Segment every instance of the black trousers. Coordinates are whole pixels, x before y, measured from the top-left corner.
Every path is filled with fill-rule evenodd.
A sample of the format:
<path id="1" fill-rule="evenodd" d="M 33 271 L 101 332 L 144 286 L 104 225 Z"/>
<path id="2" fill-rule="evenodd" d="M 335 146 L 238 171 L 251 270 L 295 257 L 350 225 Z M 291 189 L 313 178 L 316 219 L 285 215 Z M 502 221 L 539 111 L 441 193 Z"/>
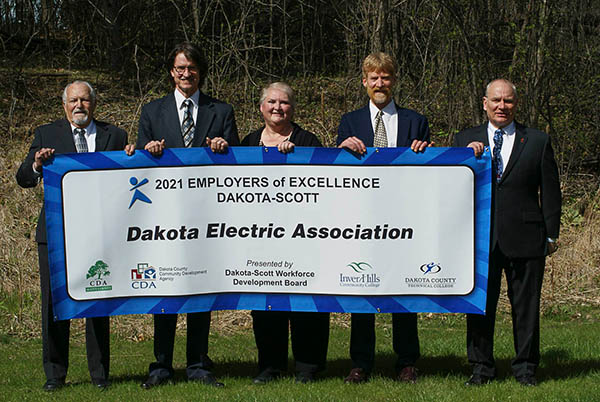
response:
<path id="1" fill-rule="evenodd" d="M 350 352 L 353 368 L 361 368 L 369 374 L 374 367 L 376 338 L 375 331 L 375 315 L 368 313 L 353 313 L 351 316 L 351 329 Z M 417 360 L 420 356 L 420 349 L 418 336 L 417 319 L 417 313 L 392 313 L 393 349 L 397 356 L 395 368 L 398 371 L 407 366 L 414 366 Z"/>
<path id="2" fill-rule="evenodd" d="M 271 369 L 283 372 L 287 371 L 288 355 L 288 344 L 289 332 L 291 332 L 291 340 L 296 372 L 309 372 L 313 373 L 323 370 L 326 364 L 329 334 L 329 313 L 317 312 L 260 311 L 252 311 L 253 327 L 258 353 L 258 365 L 261 372 L 267 369 Z"/>
<path id="3" fill-rule="evenodd" d="M 504 270 L 507 280 L 507 291 L 512 311 L 513 336 L 516 355 L 512 362 L 512 369 L 515 377 L 521 377 L 527 375 L 534 375 L 540 361 L 540 330 L 539 326 L 540 314 L 540 302 L 545 262 L 545 257 L 526 259 L 519 259 L 509 258 L 496 246 L 490 256 L 486 310 L 486 315 L 467 314 L 467 351 L 469 361 L 473 367 L 473 373 L 492 377 L 496 375 L 495 361 L 493 355 L 494 331 L 497 305 L 501 286 L 502 271 Z"/>
<path id="4" fill-rule="evenodd" d="M 207 312 L 187 313 L 187 336 L 186 349 L 187 367 L 186 372 L 189 379 L 199 378 L 208 374 L 213 367 L 213 363 L 208 356 L 208 341 L 211 317 L 211 311 Z M 174 342 L 176 330 L 177 314 L 154 314 L 154 353 L 156 361 L 150 364 L 149 373 L 151 376 L 166 377 L 172 377 L 173 373 L 173 358 Z"/>
<path id="5" fill-rule="evenodd" d="M 66 379 L 69 362 L 69 350 L 70 320 L 54 321 L 54 317 L 51 294 L 50 276 L 48 258 L 48 248 L 46 243 L 38 243 L 38 256 L 40 272 L 42 315 L 42 357 L 44 371 L 47 379 Z M 109 375 L 110 347 L 109 329 L 110 329 L 109 317 L 86 318 L 86 346 L 88 367 L 92 381 L 107 380 Z"/>

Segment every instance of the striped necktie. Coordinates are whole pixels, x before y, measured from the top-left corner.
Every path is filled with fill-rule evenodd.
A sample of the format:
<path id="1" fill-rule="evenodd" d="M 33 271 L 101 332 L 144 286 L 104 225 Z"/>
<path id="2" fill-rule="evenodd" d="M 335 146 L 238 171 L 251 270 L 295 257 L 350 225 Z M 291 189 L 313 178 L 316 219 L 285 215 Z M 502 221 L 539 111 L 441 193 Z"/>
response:
<path id="1" fill-rule="evenodd" d="M 77 128 L 74 129 L 75 137 L 75 143 L 76 149 L 78 153 L 83 153 L 88 152 L 87 139 L 86 141 L 85 134 L 85 129 Z"/>
<path id="2" fill-rule="evenodd" d="M 194 123 L 192 113 L 193 108 L 193 104 L 190 99 L 186 99 L 182 104 L 186 107 L 182 124 L 182 135 L 185 148 L 186 147 L 191 147 L 193 141 L 195 128 L 194 130 Z"/>

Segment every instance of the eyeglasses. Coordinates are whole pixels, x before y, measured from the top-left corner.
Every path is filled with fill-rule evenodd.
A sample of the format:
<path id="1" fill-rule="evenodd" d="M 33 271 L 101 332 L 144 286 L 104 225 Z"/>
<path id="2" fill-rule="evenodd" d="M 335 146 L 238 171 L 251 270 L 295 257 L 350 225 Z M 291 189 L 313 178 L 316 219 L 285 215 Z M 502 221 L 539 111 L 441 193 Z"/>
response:
<path id="1" fill-rule="evenodd" d="M 195 74 L 198 73 L 198 68 L 195 66 L 174 66 L 173 68 L 177 74 L 181 75 L 182 73 L 183 75 L 186 70 L 191 74 Z"/>

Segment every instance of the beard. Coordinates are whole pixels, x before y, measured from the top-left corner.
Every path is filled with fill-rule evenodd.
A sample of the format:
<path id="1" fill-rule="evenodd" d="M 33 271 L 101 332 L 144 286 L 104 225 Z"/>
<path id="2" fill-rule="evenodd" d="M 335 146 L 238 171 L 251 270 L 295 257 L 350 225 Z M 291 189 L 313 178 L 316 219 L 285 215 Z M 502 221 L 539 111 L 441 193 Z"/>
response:
<path id="1" fill-rule="evenodd" d="M 387 88 L 383 88 L 379 89 L 368 88 L 368 95 L 375 105 L 386 104 L 390 101 L 391 97 L 391 90 Z"/>
<path id="2" fill-rule="evenodd" d="M 87 110 L 83 109 L 75 109 L 73 112 L 73 122 L 78 125 L 84 125 L 88 122 L 89 118 L 89 114 Z M 81 113 L 84 115 L 83 117 L 75 114 Z"/>

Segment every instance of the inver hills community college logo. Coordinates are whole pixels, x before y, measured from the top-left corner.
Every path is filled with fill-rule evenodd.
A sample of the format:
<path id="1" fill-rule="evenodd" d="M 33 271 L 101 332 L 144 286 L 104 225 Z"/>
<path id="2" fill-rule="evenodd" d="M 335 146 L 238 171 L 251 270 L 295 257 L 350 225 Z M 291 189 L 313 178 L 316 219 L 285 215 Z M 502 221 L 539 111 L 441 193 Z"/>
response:
<path id="1" fill-rule="evenodd" d="M 352 271 L 350 274 L 340 273 L 339 280 L 340 278 L 340 286 L 345 287 L 379 287 L 381 280 L 377 273 L 371 272 L 373 268 L 368 262 L 351 262 L 345 267 L 349 267 Z"/>
<path id="2" fill-rule="evenodd" d="M 89 286 L 85 288 L 85 292 L 104 291 L 108 291 L 112 290 L 112 285 L 109 285 L 106 277 L 111 275 L 108 269 L 108 264 L 99 259 L 95 264 L 90 267 L 86 275 L 86 279 L 90 279 Z"/>

